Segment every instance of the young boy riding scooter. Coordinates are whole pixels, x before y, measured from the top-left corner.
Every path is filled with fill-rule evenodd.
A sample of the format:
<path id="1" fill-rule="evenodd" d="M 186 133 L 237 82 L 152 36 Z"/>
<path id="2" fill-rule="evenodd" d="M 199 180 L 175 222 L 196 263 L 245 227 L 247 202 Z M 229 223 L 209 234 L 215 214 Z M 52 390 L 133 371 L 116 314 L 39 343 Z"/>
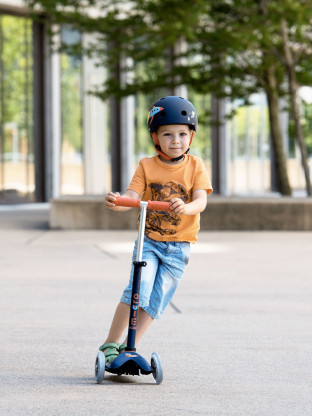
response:
<path id="1" fill-rule="evenodd" d="M 145 200 L 168 201 L 171 205 L 171 211 L 147 211 L 143 252 L 143 258 L 147 265 L 142 269 L 136 337 L 137 341 L 141 338 L 154 319 L 159 319 L 177 289 L 189 260 L 190 244 L 196 242 L 199 229 L 200 214 L 206 207 L 207 197 L 212 191 L 211 183 L 203 163 L 199 157 L 187 154 L 198 126 L 198 119 L 196 111 L 192 103 L 185 99 L 177 96 L 167 96 L 154 103 L 150 110 L 148 117 L 148 128 L 158 154 L 150 158 L 143 158 L 137 168 L 126 192 L 122 197 Z M 125 289 L 115 312 L 109 332 L 104 344 L 98 348 L 105 353 L 106 362 L 110 363 L 126 349 L 127 339 L 119 342 L 128 323 L 133 273 L 133 266 L 129 283 Z M 132 208 L 115 206 L 114 202 L 121 195 L 117 192 L 109 192 L 105 199 L 105 207 L 117 211 L 125 211 Z M 137 245 L 134 246 L 133 261 L 136 257 Z"/>

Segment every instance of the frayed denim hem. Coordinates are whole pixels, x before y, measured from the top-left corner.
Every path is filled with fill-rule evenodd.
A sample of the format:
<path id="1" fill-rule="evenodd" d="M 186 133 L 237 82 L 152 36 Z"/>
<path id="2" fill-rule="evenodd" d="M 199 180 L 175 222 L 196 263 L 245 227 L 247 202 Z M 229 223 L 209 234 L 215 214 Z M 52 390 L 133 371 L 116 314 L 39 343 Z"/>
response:
<path id="1" fill-rule="evenodd" d="M 159 319 L 161 315 L 159 313 L 149 306 L 148 302 L 146 302 L 139 300 L 139 307 L 142 309 L 149 315 L 154 319 Z M 122 298 L 120 300 L 121 303 L 124 303 L 128 305 L 131 305 L 131 299 L 125 296 L 122 296 Z"/>
<path id="2" fill-rule="evenodd" d="M 139 299 L 139 307 L 143 309 L 149 307 L 149 300 Z M 120 300 L 121 303 L 125 303 L 126 304 L 131 305 L 131 298 L 128 297 L 123 295 Z"/>

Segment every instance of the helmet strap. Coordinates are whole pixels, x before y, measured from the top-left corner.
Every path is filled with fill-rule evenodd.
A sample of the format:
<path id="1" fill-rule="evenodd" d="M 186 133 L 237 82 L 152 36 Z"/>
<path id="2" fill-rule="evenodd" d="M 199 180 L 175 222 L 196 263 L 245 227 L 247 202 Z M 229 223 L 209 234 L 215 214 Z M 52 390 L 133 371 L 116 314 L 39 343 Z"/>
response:
<path id="1" fill-rule="evenodd" d="M 190 150 L 191 145 L 195 131 L 192 131 L 190 140 L 189 147 L 186 153 Z"/>
<path id="2" fill-rule="evenodd" d="M 166 160 L 173 160 L 162 151 L 158 141 L 156 133 L 154 133 L 156 132 L 152 133 L 152 138 L 154 142 L 156 152 L 160 155 Z"/>

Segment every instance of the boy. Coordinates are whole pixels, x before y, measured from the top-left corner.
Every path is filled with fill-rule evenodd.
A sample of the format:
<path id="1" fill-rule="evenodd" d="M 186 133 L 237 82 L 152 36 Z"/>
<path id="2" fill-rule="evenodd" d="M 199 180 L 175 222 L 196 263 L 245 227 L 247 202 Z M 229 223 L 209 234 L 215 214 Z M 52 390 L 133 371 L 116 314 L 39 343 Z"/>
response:
<path id="1" fill-rule="evenodd" d="M 151 158 L 142 158 L 127 190 L 123 197 L 147 200 L 169 201 L 171 205 L 171 212 L 147 211 L 146 225 L 143 249 L 143 259 L 148 265 L 142 269 L 140 292 L 140 298 L 136 336 L 136 342 L 140 339 L 153 320 L 159 318 L 172 298 L 182 277 L 189 258 L 190 244 L 197 242 L 197 233 L 199 229 L 199 214 L 205 209 L 207 201 L 207 195 L 212 192 L 211 184 L 202 161 L 199 157 L 187 155 L 195 132 L 198 125 L 198 120 L 195 108 L 188 100 L 175 96 L 167 96 L 154 103 L 150 110 L 148 120 L 148 127 L 158 155 Z M 111 363 L 118 355 L 125 350 L 127 339 L 119 346 L 120 339 L 129 319 L 129 306 L 131 302 L 131 283 L 133 272 L 133 267 L 129 284 L 125 290 L 117 307 L 107 339 L 99 349 L 105 353 L 106 362 Z M 105 197 L 105 206 L 116 211 L 125 211 L 132 208 L 114 206 L 114 202 L 120 194 L 111 192 Z M 133 261 L 136 256 L 136 244 L 133 255 Z"/>

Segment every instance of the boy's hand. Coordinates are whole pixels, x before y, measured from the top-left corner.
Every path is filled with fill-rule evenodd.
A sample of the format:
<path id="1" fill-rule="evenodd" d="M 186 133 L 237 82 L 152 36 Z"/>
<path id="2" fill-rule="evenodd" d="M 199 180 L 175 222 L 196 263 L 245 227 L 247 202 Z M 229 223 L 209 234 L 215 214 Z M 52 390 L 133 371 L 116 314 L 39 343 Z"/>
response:
<path id="1" fill-rule="evenodd" d="M 115 204 L 113 203 L 117 200 L 115 199 L 121 196 L 120 195 L 118 192 L 114 193 L 113 192 L 109 192 L 105 198 L 105 206 L 110 209 L 114 209 L 115 208 Z"/>
<path id="2" fill-rule="evenodd" d="M 185 213 L 186 205 L 182 199 L 178 198 L 174 198 L 170 200 L 171 207 L 171 211 L 172 211 L 176 214 L 183 214 Z"/>

